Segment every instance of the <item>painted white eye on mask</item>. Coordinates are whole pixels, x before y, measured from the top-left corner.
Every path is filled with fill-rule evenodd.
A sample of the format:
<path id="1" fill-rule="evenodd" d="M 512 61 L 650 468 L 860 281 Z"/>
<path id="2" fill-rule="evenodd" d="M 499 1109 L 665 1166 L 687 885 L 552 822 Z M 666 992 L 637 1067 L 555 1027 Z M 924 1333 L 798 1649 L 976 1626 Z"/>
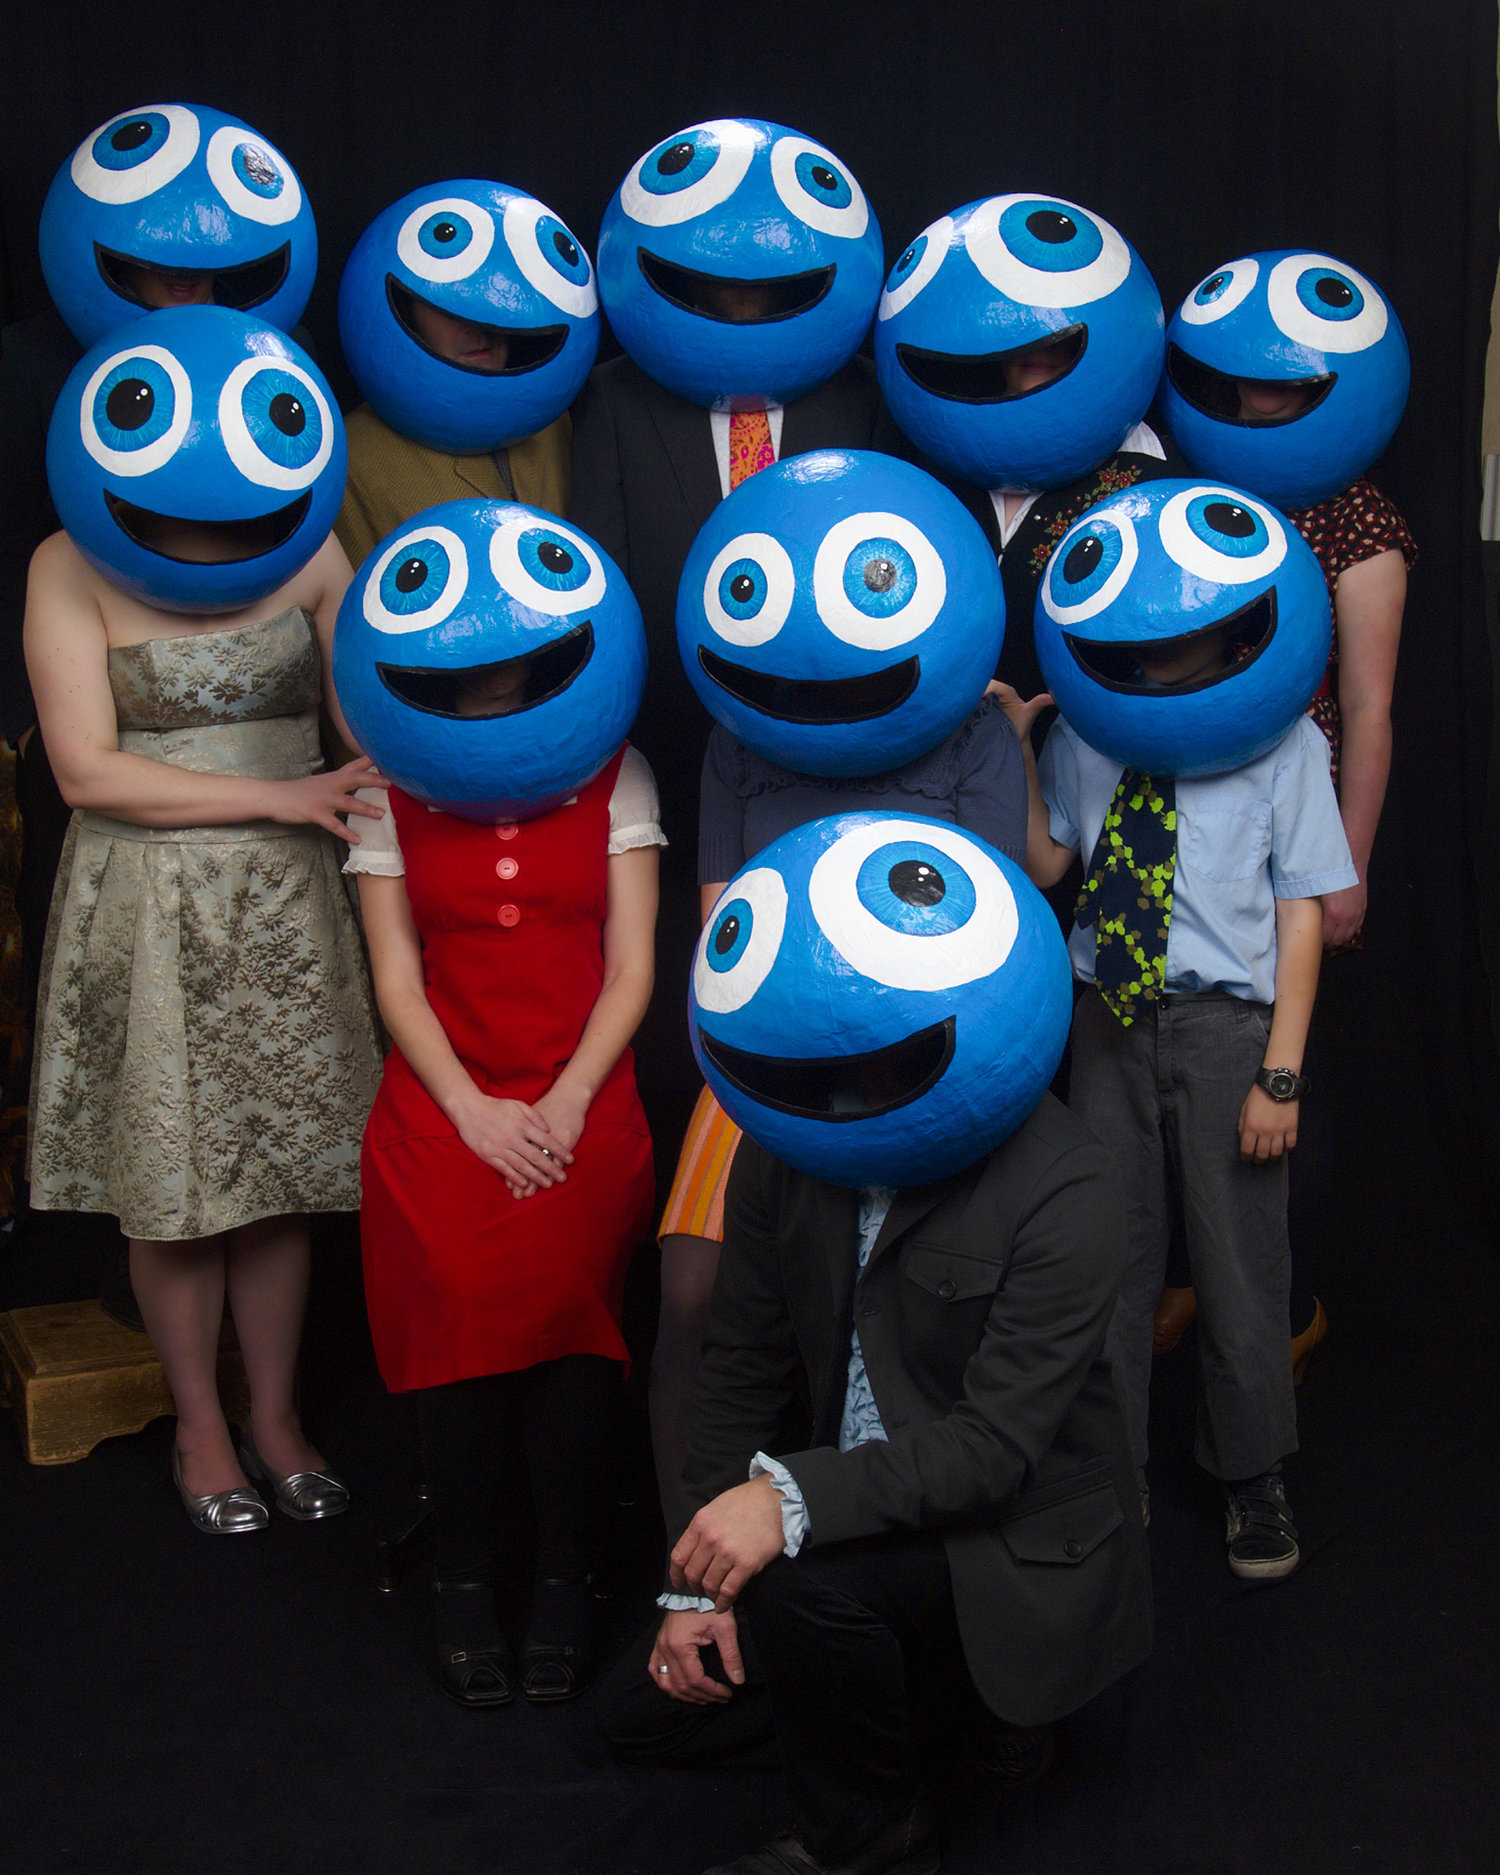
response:
<path id="1" fill-rule="evenodd" d="M 787 888 L 780 874 L 772 868 L 760 868 L 741 874 L 713 911 L 699 943 L 693 974 L 694 992 L 700 1007 L 724 1015 L 742 1008 L 754 997 L 775 963 L 782 942 L 787 912 Z"/>

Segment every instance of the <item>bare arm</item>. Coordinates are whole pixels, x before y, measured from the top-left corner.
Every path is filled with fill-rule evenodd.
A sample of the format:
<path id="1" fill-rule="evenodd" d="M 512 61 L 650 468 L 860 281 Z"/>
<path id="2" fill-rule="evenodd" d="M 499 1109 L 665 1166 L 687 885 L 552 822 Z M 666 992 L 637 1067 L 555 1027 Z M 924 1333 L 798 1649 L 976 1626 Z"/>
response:
<path id="1" fill-rule="evenodd" d="M 1060 881 L 1076 856 L 1073 848 L 1055 840 L 1050 833 L 1048 813 L 1041 789 L 1031 737 L 1031 726 L 1036 716 L 1055 701 L 1046 691 L 1023 701 L 1013 687 L 993 679 L 985 692 L 998 698 L 1020 741 L 1027 779 L 1028 803 L 1026 872 L 1035 884 L 1045 890 Z"/>
<path id="2" fill-rule="evenodd" d="M 456 1054 L 426 996 L 420 942 L 402 877 L 358 874 L 360 901 L 378 1004 L 388 1031 L 422 1084 L 471 1150 L 503 1176 L 516 1198 L 563 1179 L 570 1156 L 553 1137 L 544 1117 L 524 1102 L 496 1099 L 483 1093 Z"/>
<path id="3" fill-rule="evenodd" d="M 650 999 L 654 980 L 654 943 L 658 893 L 658 848 L 645 845 L 608 858 L 608 907 L 603 931 L 604 975 L 602 986 L 571 1058 L 536 1105 L 554 1138 L 569 1155 L 582 1132 L 589 1106 L 638 1028 Z"/>
<path id="4" fill-rule="evenodd" d="M 339 813 L 380 815 L 381 810 L 349 798 L 371 776 L 370 764 L 361 760 L 335 772 L 294 781 L 202 774 L 120 750 L 115 706 L 108 675 L 108 639 L 92 573 L 67 536 L 59 533 L 46 540 L 32 558 L 24 632 L 27 660 L 44 740 L 63 797 L 71 806 L 93 808 L 142 825 L 168 828 L 271 819 L 287 824 L 318 824 L 346 839 L 350 837 Z"/>
<path id="5" fill-rule="evenodd" d="M 706 924 L 715 905 L 726 888 L 728 881 L 700 885 L 700 922 Z"/>
<path id="6" fill-rule="evenodd" d="M 1276 900 L 1277 955 L 1272 1023 L 1262 1066 L 1300 1072 L 1317 989 L 1323 938 L 1323 907 L 1319 898 Z M 1248 1093 L 1238 1121 L 1241 1157 L 1263 1161 L 1280 1155 L 1296 1145 L 1300 1101 L 1275 1102 L 1256 1084 Z"/>
<path id="7" fill-rule="evenodd" d="M 1342 725 L 1340 808 L 1359 881 L 1357 885 L 1326 896 L 1324 942 L 1331 948 L 1348 942 L 1361 928 L 1366 914 L 1368 864 L 1385 797 L 1391 757 L 1391 705 L 1406 589 L 1406 568 L 1401 552 L 1393 547 L 1346 569 L 1338 578 L 1335 601 L 1339 652 L 1339 702 Z"/>

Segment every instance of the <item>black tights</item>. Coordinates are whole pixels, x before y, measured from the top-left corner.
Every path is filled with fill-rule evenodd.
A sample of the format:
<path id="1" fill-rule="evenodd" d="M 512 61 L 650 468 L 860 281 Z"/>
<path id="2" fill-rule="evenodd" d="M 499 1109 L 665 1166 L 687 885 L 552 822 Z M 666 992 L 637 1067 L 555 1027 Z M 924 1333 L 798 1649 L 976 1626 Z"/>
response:
<path id="1" fill-rule="evenodd" d="M 436 1574 L 441 1582 L 487 1577 L 492 1569 L 497 1526 L 514 1531 L 516 1506 L 498 1503 L 500 1478 L 506 1457 L 522 1457 L 529 1480 L 537 1527 L 536 1576 L 576 1581 L 587 1575 L 615 1443 L 621 1370 L 617 1360 L 577 1353 L 516 1372 L 463 1380 L 415 1392 L 426 1477 L 437 1524 Z"/>

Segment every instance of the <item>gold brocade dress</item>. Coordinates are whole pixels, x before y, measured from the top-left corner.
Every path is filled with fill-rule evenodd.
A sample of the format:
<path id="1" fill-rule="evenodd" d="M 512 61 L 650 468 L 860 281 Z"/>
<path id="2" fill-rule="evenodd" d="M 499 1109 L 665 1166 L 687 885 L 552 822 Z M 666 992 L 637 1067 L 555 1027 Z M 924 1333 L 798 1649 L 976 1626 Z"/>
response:
<path id="1" fill-rule="evenodd" d="M 360 1135 L 380 1078 L 380 1058 L 362 947 L 340 873 L 342 845 L 321 828 L 260 822 L 174 829 L 149 828 L 76 809 L 61 860 L 44 953 L 32 1084 L 29 1171 L 33 1207 L 117 1214 L 128 1236 L 189 1240 L 279 1213 L 358 1209 Z M 298 607 L 249 625 L 110 648 L 109 671 L 123 749 L 201 773 L 298 779 L 323 767 L 318 735 L 319 657 L 310 617 Z"/>

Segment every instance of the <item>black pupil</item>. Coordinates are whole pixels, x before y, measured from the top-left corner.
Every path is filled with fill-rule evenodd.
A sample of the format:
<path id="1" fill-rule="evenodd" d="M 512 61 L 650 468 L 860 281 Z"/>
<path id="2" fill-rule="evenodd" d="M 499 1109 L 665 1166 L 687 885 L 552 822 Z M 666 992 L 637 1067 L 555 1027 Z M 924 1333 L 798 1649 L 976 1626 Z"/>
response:
<path id="1" fill-rule="evenodd" d="M 1057 211 L 1047 210 L 1037 210 L 1027 217 L 1026 226 L 1034 237 L 1049 244 L 1061 244 L 1074 239 L 1078 231 L 1076 225 L 1070 217 Z"/>
<path id="2" fill-rule="evenodd" d="M 1346 282 L 1326 276 L 1318 280 L 1315 289 L 1316 296 L 1325 304 L 1340 309 L 1349 306 L 1353 300 L 1353 291 Z"/>
<path id="3" fill-rule="evenodd" d="M 425 584 L 429 576 L 429 569 L 426 562 L 420 558 L 415 556 L 403 562 L 396 574 L 395 583 L 398 591 L 405 594 L 415 591 Z"/>
<path id="4" fill-rule="evenodd" d="M 751 576 L 742 572 L 734 578 L 730 586 L 730 595 L 737 602 L 746 604 L 755 594 L 755 583 Z"/>
<path id="5" fill-rule="evenodd" d="M 1222 502 L 1208 504 L 1204 511 L 1204 517 L 1209 526 L 1221 534 L 1239 539 L 1249 538 L 1255 532 L 1256 524 L 1252 514 L 1239 505 Z"/>
<path id="6" fill-rule="evenodd" d="M 457 226 L 451 221 L 446 220 L 436 224 L 433 229 L 433 238 L 439 242 L 445 244 L 451 242 L 457 237 L 458 231 Z"/>
<path id="7" fill-rule="evenodd" d="M 839 181 L 838 177 L 828 167 L 821 165 L 814 165 L 810 171 L 811 180 L 821 189 L 832 192 L 837 190 Z"/>
<path id="8" fill-rule="evenodd" d="M 538 558 L 545 568 L 556 575 L 566 574 L 574 568 L 573 556 L 555 542 L 542 542 L 538 549 Z"/>
<path id="9" fill-rule="evenodd" d="M 690 164 L 696 152 L 695 147 L 691 142 L 683 142 L 669 148 L 658 158 L 657 165 L 659 173 L 669 176 L 678 174 Z"/>
<path id="10" fill-rule="evenodd" d="M 912 264 L 916 251 L 914 245 L 905 252 L 898 263 L 897 271 L 902 271 L 906 269 Z"/>
<path id="11" fill-rule="evenodd" d="M 1221 292 L 1227 283 L 1229 277 L 1223 273 L 1213 276 L 1202 288 L 1200 297 L 1205 300 L 1209 299 Z"/>
<path id="12" fill-rule="evenodd" d="M 148 421 L 154 410 L 155 397 L 151 387 L 140 378 L 127 378 L 116 384 L 109 394 L 106 403 L 106 414 L 110 422 L 120 431 L 133 431 L 139 429 Z"/>
<path id="13" fill-rule="evenodd" d="M 305 429 L 307 420 L 305 408 L 299 399 L 290 393 L 282 392 L 273 397 L 269 406 L 269 415 L 276 428 L 289 437 L 299 435 Z"/>
<path id="14" fill-rule="evenodd" d="M 875 558 L 866 564 L 863 576 L 865 585 L 872 593 L 887 593 L 896 581 L 897 570 L 892 562 L 884 558 Z"/>
<path id="15" fill-rule="evenodd" d="M 722 957 L 734 947 L 740 933 L 740 922 L 737 916 L 731 914 L 725 918 L 715 934 L 714 943 L 715 953 Z"/>
<path id="16" fill-rule="evenodd" d="M 907 860 L 898 863 L 891 868 L 888 878 L 890 889 L 897 898 L 912 906 L 931 907 L 939 903 L 947 893 L 943 876 L 932 865 L 916 860 Z"/>
<path id="17" fill-rule="evenodd" d="M 124 153 L 137 149 L 149 140 L 152 134 L 152 126 L 148 120 L 136 120 L 117 129 L 110 139 L 111 145 L 116 151 Z"/>
<path id="18" fill-rule="evenodd" d="M 559 230 L 553 234 L 553 244 L 556 251 L 567 265 L 572 266 L 577 265 L 579 254 L 576 245 L 563 231 Z"/>
<path id="19" fill-rule="evenodd" d="M 1065 559 L 1062 570 L 1065 581 L 1075 585 L 1085 581 L 1099 564 L 1103 556 L 1103 542 L 1096 536 L 1086 536 L 1073 547 Z"/>

